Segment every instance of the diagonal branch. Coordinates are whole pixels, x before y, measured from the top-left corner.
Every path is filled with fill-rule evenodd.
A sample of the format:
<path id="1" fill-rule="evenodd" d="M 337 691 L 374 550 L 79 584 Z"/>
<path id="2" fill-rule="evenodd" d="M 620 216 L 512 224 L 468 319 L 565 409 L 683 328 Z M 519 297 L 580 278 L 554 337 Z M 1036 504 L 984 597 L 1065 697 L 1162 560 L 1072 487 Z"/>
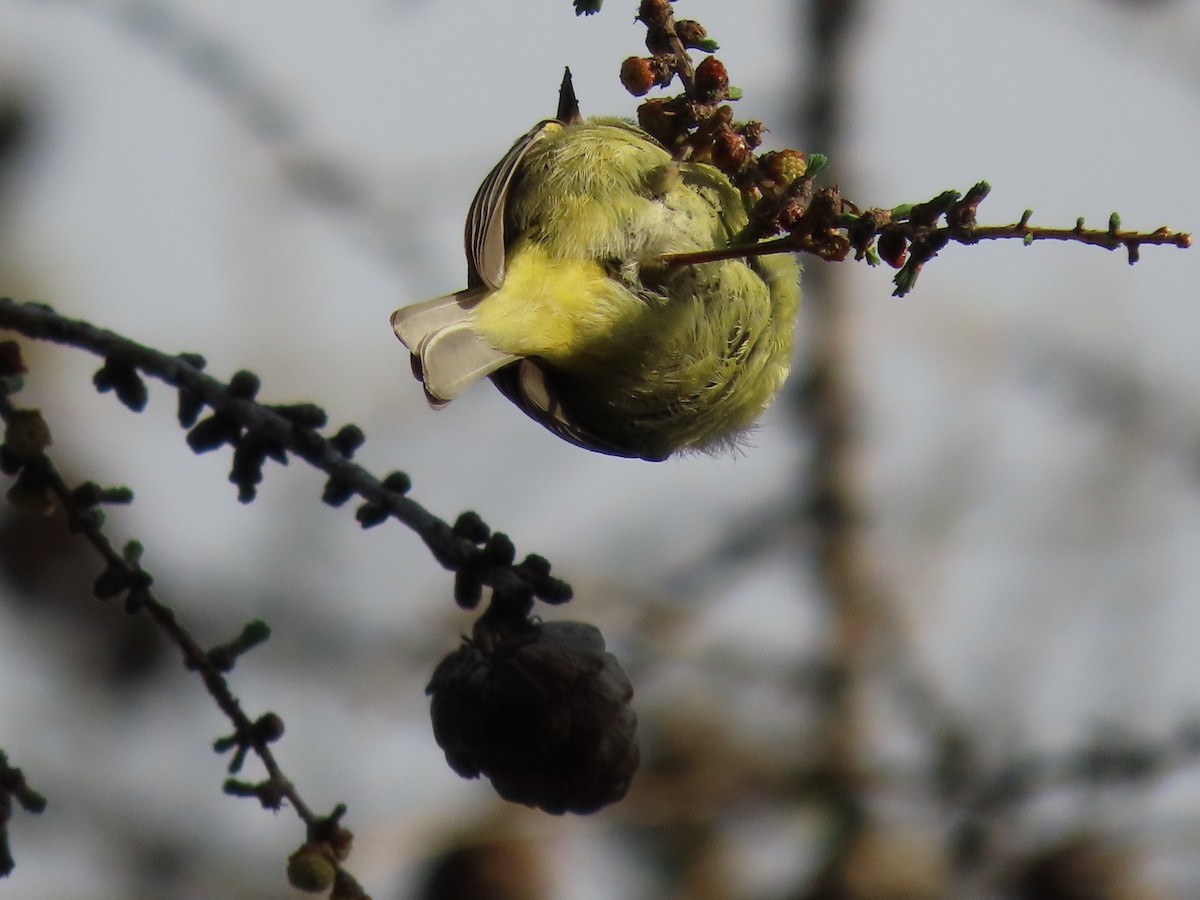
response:
<path id="1" fill-rule="evenodd" d="M 12 873 L 15 864 L 8 845 L 7 825 L 12 813 L 12 802 L 14 798 L 23 810 L 33 814 L 40 814 L 46 808 L 46 799 L 28 785 L 21 770 L 9 764 L 6 754 L 0 749 L 0 879 Z"/>
<path id="2" fill-rule="evenodd" d="M 278 809 L 286 799 L 306 826 L 309 841 L 338 842 L 348 852 L 351 835 L 338 824 L 345 807 L 339 805 L 330 816 L 317 816 L 289 780 L 268 745 L 283 735 L 283 721 L 272 712 L 252 720 L 234 695 L 223 673 L 232 668 L 234 657 L 252 641 L 235 641 L 233 646 L 204 650 L 168 606 L 151 591 L 153 578 L 140 562 L 141 546 L 133 541 L 120 552 L 102 529 L 103 517 L 84 497 L 99 498 L 103 492 L 70 488 L 43 449 L 40 453 L 20 453 L 16 459 L 19 486 L 25 491 L 49 492 L 67 512 L 68 528 L 82 535 L 107 565 L 93 589 L 101 600 L 125 593 L 127 613 L 147 615 L 181 652 L 185 667 L 199 674 L 209 694 L 234 727 L 234 734 L 213 744 L 216 751 L 235 750 L 229 771 L 237 772 L 249 751 L 259 757 L 269 777 L 255 786 L 231 779 L 225 785 L 226 793 L 256 797 L 265 808 Z M 27 427 L 30 411 L 16 409 L 7 395 L 0 391 L 0 417 L 6 424 L 7 463 L 14 461 L 12 427 Z M 340 866 L 340 860 L 333 863 L 334 875 L 347 890 L 346 896 L 367 899 L 354 878 Z M 243 634 L 257 633 L 261 641 L 265 626 L 251 624 Z M 48 443 L 49 431 L 43 427 L 44 443 Z"/>
<path id="3" fill-rule="evenodd" d="M 65 318 L 46 306 L 0 298 L 0 326 L 34 338 L 80 348 L 162 380 L 206 405 L 257 440 L 293 453 L 330 476 L 330 484 L 345 492 L 338 501 L 355 494 L 367 502 L 358 511 L 358 519 L 366 528 L 390 517 L 400 521 L 419 536 L 442 566 L 461 575 L 468 573 L 473 582 L 507 594 L 536 596 L 546 602 L 563 602 L 571 596 L 570 586 L 549 575 L 549 565 L 542 557 L 530 556 L 514 566 L 512 547 L 502 535 L 493 535 L 475 514 L 465 514 L 452 526 L 407 496 L 407 477 L 398 474 L 382 480 L 350 461 L 348 451 L 362 441 L 361 433 L 349 425 L 333 438 L 326 438 L 309 425 L 288 414 L 288 408 L 266 406 L 247 396 L 236 375 L 230 386 L 202 372 L 197 357 L 170 355 L 84 321 Z M 351 429 L 358 435 L 347 448 L 344 436 Z"/>

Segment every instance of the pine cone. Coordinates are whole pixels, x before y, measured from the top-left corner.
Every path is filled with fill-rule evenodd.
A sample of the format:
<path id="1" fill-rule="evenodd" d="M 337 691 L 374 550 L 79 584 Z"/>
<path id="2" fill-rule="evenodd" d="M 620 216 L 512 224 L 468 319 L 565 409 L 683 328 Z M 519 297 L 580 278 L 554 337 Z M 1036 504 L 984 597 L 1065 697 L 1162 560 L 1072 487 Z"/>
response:
<path id="1" fill-rule="evenodd" d="M 603 636 L 594 626 L 575 622 L 527 622 L 502 634 L 484 627 L 438 665 L 428 686 L 434 735 L 452 769 L 465 778 L 486 775 L 502 798 L 555 813 L 589 813 L 623 798 L 639 762 L 635 714 L 630 705 L 634 689 L 613 655 L 606 652 Z"/>

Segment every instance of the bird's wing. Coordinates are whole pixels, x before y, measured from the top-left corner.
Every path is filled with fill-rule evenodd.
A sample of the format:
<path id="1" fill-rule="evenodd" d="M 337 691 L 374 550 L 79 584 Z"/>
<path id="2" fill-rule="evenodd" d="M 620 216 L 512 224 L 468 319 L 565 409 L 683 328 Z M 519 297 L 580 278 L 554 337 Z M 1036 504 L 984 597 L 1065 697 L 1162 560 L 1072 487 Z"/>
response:
<path id="1" fill-rule="evenodd" d="M 533 419 L 560 438 L 584 449 L 608 455 L 629 458 L 641 458 L 653 461 L 665 459 L 667 454 L 655 455 L 599 437 L 580 424 L 565 407 L 552 382 L 535 360 L 522 359 L 519 364 L 500 369 L 491 375 L 492 380 L 504 395 Z"/>
<path id="2" fill-rule="evenodd" d="M 551 119 L 540 122 L 518 140 L 486 177 L 471 203 L 465 227 L 465 246 L 468 264 L 468 286 L 485 286 L 495 290 L 502 284 L 505 270 L 505 248 L 504 220 L 508 191 L 524 157 L 535 142 L 550 129 L 563 127 L 562 123 Z"/>

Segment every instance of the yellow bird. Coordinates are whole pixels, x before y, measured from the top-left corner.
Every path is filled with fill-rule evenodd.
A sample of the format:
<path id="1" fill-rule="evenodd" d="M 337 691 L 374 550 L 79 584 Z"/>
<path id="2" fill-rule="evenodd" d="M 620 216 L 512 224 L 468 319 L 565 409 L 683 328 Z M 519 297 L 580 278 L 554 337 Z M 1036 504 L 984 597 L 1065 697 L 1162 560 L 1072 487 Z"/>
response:
<path id="1" fill-rule="evenodd" d="M 734 445 L 771 401 L 787 377 L 792 353 L 792 334 L 800 295 L 798 266 L 791 255 L 750 257 L 696 264 L 666 265 L 663 255 L 726 248 L 749 222 L 742 196 L 725 175 L 710 165 L 677 161 L 647 133 L 620 120 L 543 121 L 519 139 L 486 178 L 472 202 L 466 223 L 467 289 L 395 311 L 390 322 L 410 354 L 431 406 L 441 407 L 487 375 L 513 403 L 557 435 L 587 450 L 658 461 L 678 451 L 722 449 Z"/>

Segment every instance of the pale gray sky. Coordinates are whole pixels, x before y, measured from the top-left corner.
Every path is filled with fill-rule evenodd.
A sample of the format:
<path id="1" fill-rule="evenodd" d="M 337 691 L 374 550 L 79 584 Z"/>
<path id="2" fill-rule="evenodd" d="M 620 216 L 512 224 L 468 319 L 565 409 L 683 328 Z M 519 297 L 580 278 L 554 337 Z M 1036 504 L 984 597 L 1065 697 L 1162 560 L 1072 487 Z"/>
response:
<path id="1" fill-rule="evenodd" d="M 615 79 L 620 59 L 642 49 L 632 4 L 609 0 L 600 16 L 577 20 L 568 2 L 316 2 L 0 0 L 0 84 L 26 85 L 39 103 L 40 142 L 3 247 L 36 298 L 164 349 L 202 351 L 219 378 L 245 366 L 262 375 L 266 401 L 316 400 L 369 435 L 358 458 L 379 473 L 405 468 L 417 500 L 447 519 L 470 507 L 513 537 L 519 552 L 542 552 L 581 590 L 573 614 L 597 619 L 615 643 L 628 616 L 601 603 L 605 579 L 661 592 L 734 522 L 773 500 L 801 467 L 801 448 L 781 414 L 768 415 L 741 458 L 693 458 L 652 464 L 594 456 L 552 439 L 485 385 L 436 415 L 428 411 L 386 320 L 392 308 L 462 286 L 461 221 L 481 177 L 518 134 L 552 111 L 563 64 L 571 65 L 585 113 L 631 115 L 635 106 Z M 863 420 L 861 464 L 878 555 L 924 665 L 949 696 L 990 729 L 995 745 L 1070 746 L 1107 718 L 1157 733 L 1200 707 L 1200 493 L 1197 489 L 1200 252 L 1146 247 L 1138 267 L 1091 247 L 948 247 L 905 300 L 891 299 L 890 271 L 843 266 L 836 276 L 851 284 Z M 149 569 L 166 573 L 181 615 L 204 622 L 214 642 L 258 614 L 272 620 L 278 637 L 233 676 L 250 707 L 276 709 L 288 723 L 284 764 L 320 807 L 347 800 L 358 839 L 353 869 L 384 897 L 399 889 L 424 851 L 419 830 L 489 795 L 452 775 L 429 737 L 419 677 L 400 652 L 440 628 L 448 650 L 469 620 L 451 610 L 450 581 L 413 536 L 392 524 L 362 535 L 350 515 L 317 504 L 322 479 L 300 466 L 268 467 L 260 501 L 242 508 L 227 480 L 228 454 L 192 458 L 173 419 L 174 395 L 157 388 L 140 418 L 89 394 L 92 358 L 50 350 L 32 369 L 27 398 L 46 407 L 58 453 L 88 463 L 90 479 L 131 484 L 138 502 L 110 517 L 116 534 L 144 539 Z M 1028 205 L 1037 224 L 1103 223 L 1115 208 L 1129 228 L 1196 228 L 1200 218 L 1199 7 L 1178 2 L 1136 28 L 1115 2 L 892 0 L 868 4 L 856 62 L 848 151 L 830 166 L 854 196 L 877 205 L 916 201 L 987 178 L 994 186 L 980 219 L 1014 221 Z M 299 823 L 220 796 L 221 767 L 206 745 L 224 727 L 197 685 L 183 681 L 119 721 L 82 719 L 59 702 L 66 685 L 51 651 L 30 654 L 0 606 L 0 664 L 15 687 L 0 694 L 0 741 L 19 765 L 151 830 L 184 824 L 242 874 L 298 844 Z M 738 113 L 781 124 L 768 139 L 797 142 L 786 113 L 803 59 L 789 2 L 680 0 L 678 13 L 704 21 L 745 100 Z M 16 820 L 14 896 L 125 897 L 124 872 L 106 859 L 105 828 L 67 796 L 38 821 Z M 793 656 L 815 643 L 819 617 L 797 600 L 811 589 L 788 558 L 712 588 L 711 620 L 696 624 L 695 653 L 727 641 Z M 256 138 L 235 106 L 187 68 L 199 34 L 232 54 L 224 69 L 281 103 L 300 130 L 275 146 Z M 284 172 L 297 149 L 326 156 L 355 177 L 360 198 L 348 208 L 324 210 L 296 193 Z M 324 659 L 309 673 L 285 661 L 292 605 L 348 642 L 353 662 Z M 1129 814 L 1131 831 L 1196 807 L 1200 788 L 1195 777 Z M 1122 389 L 1149 392 L 1132 422 L 1102 408 Z M 572 881 L 562 897 L 602 900 L 624 894 Z M 575 853 L 589 823 L 567 820 L 556 838 Z M 1160 878 L 1199 877 L 1163 860 Z M 147 784 L 151 772 L 171 785 L 169 796 Z"/>

